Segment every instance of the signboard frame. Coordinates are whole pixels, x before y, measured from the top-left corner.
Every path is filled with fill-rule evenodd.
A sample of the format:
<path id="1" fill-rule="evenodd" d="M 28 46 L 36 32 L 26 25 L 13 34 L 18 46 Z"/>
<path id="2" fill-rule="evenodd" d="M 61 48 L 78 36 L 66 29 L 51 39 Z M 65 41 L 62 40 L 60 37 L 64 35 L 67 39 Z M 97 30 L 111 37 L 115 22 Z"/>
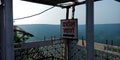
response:
<path id="1" fill-rule="evenodd" d="M 62 18 L 60 27 L 61 31 L 60 29 L 61 33 L 61 37 L 64 39 L 70 39 L 74 40 L 78 39 L 78 19 L 71 19 L 65 20 L 67 19 L 63 19 Z"/>

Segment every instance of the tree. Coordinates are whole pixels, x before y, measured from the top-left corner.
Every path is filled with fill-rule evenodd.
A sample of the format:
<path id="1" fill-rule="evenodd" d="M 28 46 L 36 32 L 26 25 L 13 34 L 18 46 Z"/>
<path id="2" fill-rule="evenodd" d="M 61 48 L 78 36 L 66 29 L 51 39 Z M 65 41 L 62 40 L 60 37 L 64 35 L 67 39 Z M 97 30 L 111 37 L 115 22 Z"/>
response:
<path id="1" fill-rule="evenodd" d="M 17 43 L 24 42 L 30 38 L 31 37 L 33 37 L 33 35 L 25 31 L 21 28 L 17 26 L 14 26 L 14 43 Z"/>

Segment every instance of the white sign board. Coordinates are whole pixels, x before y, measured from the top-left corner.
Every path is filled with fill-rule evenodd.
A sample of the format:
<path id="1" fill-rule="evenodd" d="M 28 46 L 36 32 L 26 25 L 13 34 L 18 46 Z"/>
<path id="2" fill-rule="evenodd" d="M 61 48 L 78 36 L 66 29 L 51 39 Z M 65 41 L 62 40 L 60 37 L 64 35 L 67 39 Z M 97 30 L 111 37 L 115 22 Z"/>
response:
<path id="1" fill-rule="evenodd" d="M 65 20 L 61 20 L 61 35 L 64 40 L 64 38 L 67 39 L 78 39 L 78 22 L 77 21 L 79 20 L 76 19 L 72 20 L 74 19 L 67 20 L 63 19 Z"/>

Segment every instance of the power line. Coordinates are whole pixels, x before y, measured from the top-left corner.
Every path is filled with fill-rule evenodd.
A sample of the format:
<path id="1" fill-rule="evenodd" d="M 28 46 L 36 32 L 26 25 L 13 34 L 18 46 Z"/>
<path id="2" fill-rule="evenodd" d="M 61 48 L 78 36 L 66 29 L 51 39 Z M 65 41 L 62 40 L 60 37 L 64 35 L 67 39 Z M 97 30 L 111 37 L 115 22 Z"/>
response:
<path id="1" fill-rule="evenodd" d="M 55 7 L 54 5 L 53 7 L 51 7 L 39 13 L 32 15 L 24 17 L 13 19 L 14 20 L 19 20 L 29 18 L 39 15 Z"/>

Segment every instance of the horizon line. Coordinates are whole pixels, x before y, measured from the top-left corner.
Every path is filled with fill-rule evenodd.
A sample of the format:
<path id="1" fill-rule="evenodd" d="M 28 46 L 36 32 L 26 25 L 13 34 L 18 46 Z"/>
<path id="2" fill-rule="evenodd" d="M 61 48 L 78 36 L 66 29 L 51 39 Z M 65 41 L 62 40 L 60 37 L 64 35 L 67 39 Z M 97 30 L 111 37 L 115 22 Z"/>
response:
<path id="1" fill-rule="evenodd" d="M 61 25 L 59 24 L 12 24 L 15 25 Z M 95 25 L 99 25 L 110 24 L 120 24 L 120 23 L 101 23 L 99 24 L 93 24 Z M 85 24 L 77 24 L 80 25 L 87 25 Z"/>

